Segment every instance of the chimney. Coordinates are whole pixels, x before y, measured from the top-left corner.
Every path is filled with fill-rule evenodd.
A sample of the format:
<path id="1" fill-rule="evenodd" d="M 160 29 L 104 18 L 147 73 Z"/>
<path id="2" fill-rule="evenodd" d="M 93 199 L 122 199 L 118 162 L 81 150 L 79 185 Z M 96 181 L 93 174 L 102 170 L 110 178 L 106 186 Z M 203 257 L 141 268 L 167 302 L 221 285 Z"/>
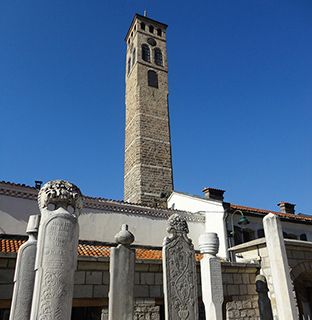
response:
<path id="1" fill-rule="evenodd" d="M 279 209 L 280 207 L 280 212 L 282 213 L 291 214 L 295 214 L 295 204 L 290 203 L 286 202 L 280 202 L 279 204 L 278 202 Z"/>
<path id="2" fill-rule="evenodd" d="M 224 193 L 225 191 L 223 190 L 207 187 L 202 190 L 202 191 L 204 194 L 205 199 L 212 200 L 214 200 L 223 201 L 224 197 Z"/>

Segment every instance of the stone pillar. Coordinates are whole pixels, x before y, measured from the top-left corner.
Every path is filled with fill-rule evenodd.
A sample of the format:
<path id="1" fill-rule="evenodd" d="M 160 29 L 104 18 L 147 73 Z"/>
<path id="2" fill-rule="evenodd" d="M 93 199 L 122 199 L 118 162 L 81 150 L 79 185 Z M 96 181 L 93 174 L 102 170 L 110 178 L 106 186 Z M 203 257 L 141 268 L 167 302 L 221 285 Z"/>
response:
<path id="1" fill-rule="evenodd" d="M 109 300 L 109 320 L 133 320 L 134 314 L 134 284 L 135 262 L 135 250 L 130 247 L 131 243 L 134 241 L 134 237 L 132 233 L 128 231 L 128 227 L 125 223 L 122 227 L 120 232 L 115 235 L 115 240 L 118 245 L 116 248 L 111 248 L 110 263 L 110 277 Z"/>
<path id="2" fill-rule="evenodd" d="M 267 248 L 273 285 L 277 308 L 278 320 L 293 320 L 298 319 L 296 304 L 293 289 L 293 285 L 290 276 L 290 269 L 288 263 L 286 252 L 281 225 L 279 217 L 275 214 L 270 213 L 264 217 L 263 222 Z"/>
<path id="3" fill-rule="evenodd" d="M 41 220 L 39 228 L 36 260 L 35 267 L 36 274 L 30 320 L 52 319 L 55 320 L 71 320 L 71 315 L 74 280 L 74 273 L 76 269 L 78 238 L 79 234 L 78 217 L 82 208 L 82 197 L 79 189 L 74 185 L 66 181 L 60 180 L 47 182 L 40 190 L 38 197 L 39 208 L 41 212 Z"/>
<path id="4" fill-rule="evenodd" d="M 269 289 L 268 290 L 267 282 L 265 276 L 261 275 L 257 275 L 256 280 L 256 290 L 258 294 L 258 303 L 260 315 L 260 320 L 273 320 L 273 316 L 272 311 L 271 302 L 268 296 L 268 293 Z"/>
<path id="5" fill-rule="evenodd" d="M 29 320 L 30 316 L 32 299 L 33 287 L 34 289 L 35 272 L 34 270 L 37 246 L 37 234 L 39 225 L 40 217 L 39 215 L 31 215 L 29 219 L 26 232 L 29 236 L 28 241 L 23 244 L 19 249 L 17 256 L 14 279 L 14 287 L 11 306 L 10 315 L 10 320 Z"/>
<path id="6" fill-rule="evenodd" d="M 216 233 L 209 233 L 207 232 L 199 236 L 199 247 L 201 252 L 204 255 L 200 262 L 201 268 L 202 297 L 205 307 L 206 320 L 222 320 L 223 287 L 222 278 L 221 266 L 220 259 L 216 255 L 219 249 L 219 241 L 218 237 Z"/>
<path id="7" fill-rule="evenodd" d="M 196 275 L 195 251 L 191 240 L 187 236 L 189 231 L 186 219 L 177 214 L 172 214 L 168 220 L 168 225 L 167 232 L 172 235 L 165 238 L 162 251 L 163 263 L 164 302 L 165 308 L 165 320 L 198 320 L 198 299 Z"/>

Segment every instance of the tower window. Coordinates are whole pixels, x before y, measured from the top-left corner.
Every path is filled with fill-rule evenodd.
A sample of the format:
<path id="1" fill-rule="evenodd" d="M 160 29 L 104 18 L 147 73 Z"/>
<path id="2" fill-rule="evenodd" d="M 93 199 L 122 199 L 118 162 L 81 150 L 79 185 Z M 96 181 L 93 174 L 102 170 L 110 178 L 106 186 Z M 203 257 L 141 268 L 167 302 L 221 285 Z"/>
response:
<path id="1" fill-rule="evenodd" d="M 145 23 L 141 22 L 141 29 L 144 30 L 145 30 Z"/>
<path id="2" fill-rule="evenodd" d="M 129 58 L 128 61 L 128 75 L 129 75 L 131 67 L 131 58 Z"/>
<path id="3" fill-rule="evenodd" d="M 158 76 L 156 72 L 152 70 L 149 70 L 148 73 L 148 86 L 156 88 L 158 88 Z"/>
<path id="4" fill-rule="evenodd" d="M 132 55 L 132 64 L 133 66 L 136 60 L 136 50 L 134 47 Z"/>
<path id="5" fill-rule="evenodd" d="M 142 59 L 147 62 L 150 62 L 150 50 L 148 45 L 147 44 L 143 44 L 142 47 Z"/>
<path id="6" fill-rule="evenodd" d="M 159 48 L 155 48 L 154 51 L 154 61 L 156 65 L 161 66 L 163 65 L 163 59 L 161 50 Z"/>
<path id="7" fill-rule="evenodd" d="M 159 29 L 157 29 L 157 35 L 161 37 L 162 35 L 162 31 L 159 27 Z"/>
<path id="8" fill-rule="evenodd" d="M 154 27 L 150 25 L 149 27 L 149 31 L 150 33 L 154 33 Z"/>

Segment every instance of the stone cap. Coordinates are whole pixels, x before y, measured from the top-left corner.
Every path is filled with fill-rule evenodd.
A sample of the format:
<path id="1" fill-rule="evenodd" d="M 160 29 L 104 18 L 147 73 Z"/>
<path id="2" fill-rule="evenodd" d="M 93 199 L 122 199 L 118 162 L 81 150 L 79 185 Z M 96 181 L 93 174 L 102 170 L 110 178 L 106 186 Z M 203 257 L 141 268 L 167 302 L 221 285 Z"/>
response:
<path id="1" fill-rule="evenodd" d="M 30 215 L 29 218 L 27 226 L 26 231 L 27 234 L 36 233 L 38 232 L 40 220 L 40 215 Z"/>

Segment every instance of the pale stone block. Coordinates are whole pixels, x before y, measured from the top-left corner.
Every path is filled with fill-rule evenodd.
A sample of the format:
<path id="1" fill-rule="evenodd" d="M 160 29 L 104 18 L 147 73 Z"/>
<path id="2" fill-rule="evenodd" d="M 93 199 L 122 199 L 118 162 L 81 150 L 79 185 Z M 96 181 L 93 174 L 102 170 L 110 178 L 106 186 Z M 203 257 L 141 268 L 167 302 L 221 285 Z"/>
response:
<path id="1" fill-rule="evenodd" d="M 149 287 L 146 285 L 135 285 L 134 288 L 134 296 L 137 298 L 148 298 L 149 296 Z"/>
<path id="2" fill-rule="evenodd" d="M 14 275 L 14 270 L 12 269 L 3 269 L 5 270 L 1 270 L 0 275 L 0 284 L 6 284 L 13 283 Z"/>
<path id="3" fill-rule="evenodd" d="M 154 273 L 148 273 L 142 272 L 141 275 L 141 279 L 140 283 L 143 284 L 152 285 L 156 282 L 155 281 Z"/>
<path id="4" fill-rule="evenodd" d="M 162 285 L 163 283 L 163 277 L 162 273 L 155 273 L 155 284 L 158 285 Z"/>
<path id="5" fill-rule="evenodd" d="M 109 284 L 109 272 L 103 272 L 103 276 L 102 283 L 105 284 Z"/>
<path id="6" fill-rule="evenodd" d="M 101 284 L 102 282 L 102 276 L 103 278 L 102 272 L 98 271 L 88 271 L 90 272 L 86 272 L 86 284 Z"/>
<path id="7" fill-rule="evenodd" d="M 241 274 L 234 274 L 233 277 L 234 284 L 241 284 L 242 283 L 242 279 Z"/>
<path id="8" fill-rule="evenodd" d="M 8 259 L 6 259 L 0 258 L 0 268 L 7 268 L 8 263 Z"/>
<path id="9" fill-rule="evenodd" d="M 108 285 L 94 285 L 93 290 L 93 297 L 96 298 L 107 298 L 108 296 L 109 289 Z"/>
<path id="10" fill-rule="evenodd" d="M 76 271 L 74 277 L 74 282 L 75 286 L 77 284 L 85 284 L 85 281 L 86 275 L 84 271 Z"/>
<path id="11" fill-rule="evenodd" d="M 13 288 L 13 284 L 1 284 L 0 287 L 0 299 L 10 299 L 12 298 Z"/>
<path id="12" fill-rule="evenodd" d="M 150 290 L 150 294 L 149 294 L 151 298 L 159 298 L 163 296 L 162 287 L 160 286 L 151 286 L 149 288 Z"/>
<path id="13" fill-rule="evenodd" d="M 93 285 L 74 285 L 74 298 L 92 298 L 93 296 Z"/>

